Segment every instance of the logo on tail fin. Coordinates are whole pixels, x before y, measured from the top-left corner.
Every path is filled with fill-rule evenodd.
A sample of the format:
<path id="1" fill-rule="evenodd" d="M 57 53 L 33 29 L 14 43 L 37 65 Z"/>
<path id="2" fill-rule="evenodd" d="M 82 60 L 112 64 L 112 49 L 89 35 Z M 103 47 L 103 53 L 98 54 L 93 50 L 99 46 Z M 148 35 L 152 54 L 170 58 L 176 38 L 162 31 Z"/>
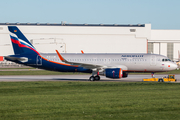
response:
<path id="1" fill-rule="evenodd" d="M 10 32 L 10 36 L 14 51 L 15 54 L 36 54 L 40 55 L 36 50 L 34 47 L 21 32 L 16 26 L 8 26 L 8 28 Z"/>

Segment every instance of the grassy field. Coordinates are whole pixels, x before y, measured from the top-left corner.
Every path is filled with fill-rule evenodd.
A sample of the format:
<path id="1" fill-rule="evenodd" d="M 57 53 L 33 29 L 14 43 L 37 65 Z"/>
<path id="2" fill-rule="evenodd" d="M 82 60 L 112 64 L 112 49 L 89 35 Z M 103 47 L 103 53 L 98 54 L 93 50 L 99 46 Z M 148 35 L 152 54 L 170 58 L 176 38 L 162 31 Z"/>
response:
<path id="1" fill-rule="evenodd" d="M 132 83 L 124 82 L 0 82 L 0 119 L 3 120 L 9 119 L 10 120 L 38 119 L 67 120 L 93 120 L 91 119 L 100 120 L 107 120 L 112 119 L 123 120 L 121 119 L 129 120 L 133 119 L 134 120 L 175 120 L 180 119 L 180 84 L 176 83 L 160 83 L 138 82 L 130 82 Z"/>

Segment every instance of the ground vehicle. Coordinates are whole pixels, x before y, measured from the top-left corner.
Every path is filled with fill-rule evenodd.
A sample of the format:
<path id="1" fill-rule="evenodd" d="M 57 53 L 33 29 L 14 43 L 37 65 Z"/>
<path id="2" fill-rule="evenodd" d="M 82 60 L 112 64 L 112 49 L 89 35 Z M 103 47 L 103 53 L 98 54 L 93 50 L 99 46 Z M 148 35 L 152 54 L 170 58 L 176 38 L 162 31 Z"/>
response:
<path id="1" fill-rule="evenodd" d="M 171 75 L 173 74 L 166 76 L 168 77 L 156 78 L 145 78 L 141 81 L 151 81 L 164 82 L 176 82 L 177 80 L 176 78 L 175 80 L 175 75 Z"/>

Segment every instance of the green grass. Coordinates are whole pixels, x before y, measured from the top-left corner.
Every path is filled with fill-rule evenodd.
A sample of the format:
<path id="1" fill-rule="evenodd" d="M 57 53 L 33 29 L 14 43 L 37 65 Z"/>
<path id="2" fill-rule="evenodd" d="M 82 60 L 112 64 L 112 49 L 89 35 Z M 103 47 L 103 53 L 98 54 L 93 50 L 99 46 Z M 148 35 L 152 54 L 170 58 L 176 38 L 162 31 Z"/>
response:
<path id="1" fill-rule="evenodd" d="M 162 83 L 140 82 L 77 82 L 0 82 L 0 120 L 14 120 L 19 119 L 17 120 L 32 119 L 30 120 L 38 119 L 67 120 L 107 120 L 112 119 L 123 120 L 121 119 L 130 120 L 176 120 L 180 118 L 180 84 L 176 83 Z"/>

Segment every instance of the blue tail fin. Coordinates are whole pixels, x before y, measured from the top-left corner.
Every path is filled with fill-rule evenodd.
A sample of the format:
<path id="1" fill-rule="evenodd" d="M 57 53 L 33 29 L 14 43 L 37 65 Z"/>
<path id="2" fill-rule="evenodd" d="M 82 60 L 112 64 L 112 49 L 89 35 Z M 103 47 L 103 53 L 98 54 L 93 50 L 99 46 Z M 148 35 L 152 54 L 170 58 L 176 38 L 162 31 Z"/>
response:
<path id="1" fill-rule="evenodd" d="M 28 40 L 19 29 L 15 26 L 8 26 L 8 28 L 10 32 L 10 36 L 14 51 L 15 55 L 24 54 L 36 54 L 40 55 L 39 54 L 36 50 L 35 48 Z"/>

